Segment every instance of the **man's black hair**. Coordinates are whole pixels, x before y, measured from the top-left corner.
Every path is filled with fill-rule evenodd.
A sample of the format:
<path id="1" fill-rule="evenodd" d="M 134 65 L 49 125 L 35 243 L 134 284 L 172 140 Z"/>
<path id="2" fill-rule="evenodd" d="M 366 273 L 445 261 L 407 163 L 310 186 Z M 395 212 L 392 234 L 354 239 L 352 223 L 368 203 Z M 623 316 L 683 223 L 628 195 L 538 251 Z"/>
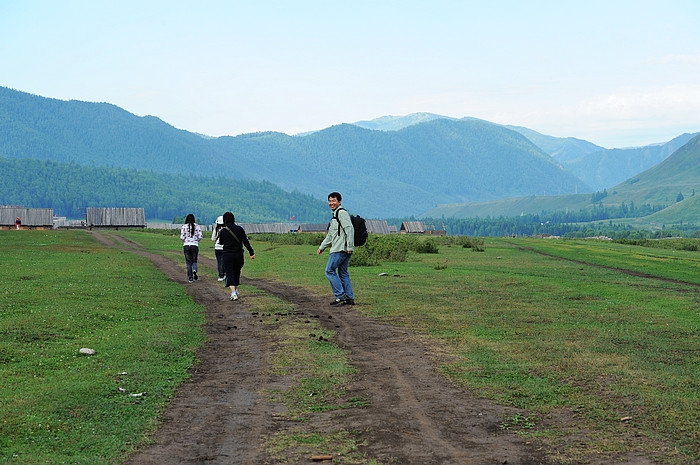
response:
<path id="1" fill-rule="evenodd" d="M 328 195 L 328 199 L 332 198 L 336 198 L 340 203 L 342 201 L 342 197 L 340 193 L 338 192 L 333 192 Z"/>

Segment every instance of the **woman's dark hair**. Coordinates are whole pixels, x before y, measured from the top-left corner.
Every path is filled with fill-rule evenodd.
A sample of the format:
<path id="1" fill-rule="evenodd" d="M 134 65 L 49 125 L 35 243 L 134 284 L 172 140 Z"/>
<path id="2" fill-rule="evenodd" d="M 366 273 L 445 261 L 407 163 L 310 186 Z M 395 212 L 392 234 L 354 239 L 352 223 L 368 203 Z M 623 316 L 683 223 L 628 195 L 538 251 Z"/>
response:
<path id="1" fill-rule="evenodd" d="M 194 228 L 195 219 L 194 215 L 190 213 L 186 216 L 185 223 L 188 224 L 188 228 L 191 236 L 194 236 L 195 226 Z"/>
<path id="2" fill-rule="evenodd" d="M 328 199 L 332 198 L 336 198 L 339 202 L 342 201 L 342 197 L 340 193 L 338 192 L 333 192 L 328 195 Z"/>
<path id="3" fill-rule="evenodd" d="M 223 216 L 223 218 L 224 224 L 233 223 L 235 223 L 235 218 L 232 212 L 225 212 Z"/>

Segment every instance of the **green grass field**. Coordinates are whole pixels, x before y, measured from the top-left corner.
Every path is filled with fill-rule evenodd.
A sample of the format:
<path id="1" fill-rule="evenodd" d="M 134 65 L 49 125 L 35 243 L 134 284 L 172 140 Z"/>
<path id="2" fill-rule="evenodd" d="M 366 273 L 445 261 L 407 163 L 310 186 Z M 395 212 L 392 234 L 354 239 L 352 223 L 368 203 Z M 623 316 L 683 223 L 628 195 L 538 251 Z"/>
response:
<path id="1" fill-rule="evenodd" d="M 436 351 L 456 356 L 441 370 L 477 395 L 522 408 L 528 414 L 505 420 L 502 427 L 541 439 L 560 452 L 556 458 L 563 463 L 634 450 L 663 463 L 691 463 L 700 460 L 700 348 L 700 252 L 635 246 L 598 241 L 562 241 L 527 239 L 485 239 L 483 253 L 461 247 L 449 238 L 437 241 L 438 253 L 409 253 L 407 260 L 351 269 L 359 312 L 409 327 L 433 343 Z M 181 286 L 167 281 L 143 258 L 98 245 L 81 231 L 2 231 L 6 251 L 0 263 L 4 291 L 0 311 L 0 409 L 0 461 L 8 463 L 114 463 L 153 427 L 153 421 L 193 360 L 193 348 L 202 341 L 202 313 L 186 296 Z M 244 276 L 278 279 L 323 294 L 330 294 L 323 272 L 327 255 L 318 258 L 315 245 L 291 245 L 252 239 L 257 260 L 245 262 Z M 181 244 L 176 236 L 143 232 L 118 232 L 152 250 L 181 260 Z M 102 357 L 78 356 L 80 347 L 93 347 Z M 200 253 L 214 257 L 207 240 L 200 243 Z M 572 433 L 579 438 L 573 444 L 566 439 Z M 128 395 L 147 391 L 144 397 Z"/>
<path id="2" fill-rule="evenodd" d="M 2 231 L 0 235 L 4 245 L 0 271 L 2 286 L 0 312 L 0 462 L 29 464 L 66 463 L 94 464 L 113 463 L 127 450 L 142 441 L 144 434 L 152 429 L 170 394 L 186 377 L 186 370 L 194 361 L 194 349 L 203 342 L 203 313 L 186 295 L 182 287 L 169 281 L 145 259 L 99 245 L 83 231 Z M 81 347 L 97 350 L 95 356 L 79 355 Z"/>

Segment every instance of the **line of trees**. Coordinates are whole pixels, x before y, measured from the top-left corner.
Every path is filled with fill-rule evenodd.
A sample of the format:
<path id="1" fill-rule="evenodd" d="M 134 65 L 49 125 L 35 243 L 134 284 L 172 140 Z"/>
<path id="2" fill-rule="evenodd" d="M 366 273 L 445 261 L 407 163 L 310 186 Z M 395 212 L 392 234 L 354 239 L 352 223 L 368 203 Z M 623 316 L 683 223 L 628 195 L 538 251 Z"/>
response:
<path id="1" fill-rule="evenodd" d="M 86 207 L 143 207 L 148 219 L 170 220 L 188 213 L 193 213 L 201 223 L 213 223 L 217 217 L 227 210 L 233 212 L 240 221 L 271 222 L 288 220 L 291 212 L 301 222 L 319 223 L 327 220 L 328 212 L 325 202 L 298 192 L 287 193 L 272 183 L 217 177 L 173 175 L 128 169 L 91 167 L 48 161 L 0 158 L 0 203 L 37 208 L 53 208 L 54 214 L 72 219 L 84 218 Z"/>

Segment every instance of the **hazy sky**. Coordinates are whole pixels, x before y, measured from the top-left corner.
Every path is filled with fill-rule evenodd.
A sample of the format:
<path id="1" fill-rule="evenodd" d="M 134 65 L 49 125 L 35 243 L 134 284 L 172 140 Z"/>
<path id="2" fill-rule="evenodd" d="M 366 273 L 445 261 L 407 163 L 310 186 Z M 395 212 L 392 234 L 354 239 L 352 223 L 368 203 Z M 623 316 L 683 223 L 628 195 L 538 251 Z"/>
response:
<path id="1" fill-rule="evenodd" d="M 0 86 L 58 99 L 111 103 L 139 116 L 153 115 L 178 128 L 213 136 L 272 130 L 292 134 L 384 116 L 426 112 L 459 118 L 469 116 L 503 124 L 521 125 L 552 136 L 582 138 L 607 148 L 642 145 L 666 141 L 685 132 L 700 132 L 700 0 L 588 0 L 584 1 L 416 0 L 278 0 L 189 0 L 0 0 Z"/>

